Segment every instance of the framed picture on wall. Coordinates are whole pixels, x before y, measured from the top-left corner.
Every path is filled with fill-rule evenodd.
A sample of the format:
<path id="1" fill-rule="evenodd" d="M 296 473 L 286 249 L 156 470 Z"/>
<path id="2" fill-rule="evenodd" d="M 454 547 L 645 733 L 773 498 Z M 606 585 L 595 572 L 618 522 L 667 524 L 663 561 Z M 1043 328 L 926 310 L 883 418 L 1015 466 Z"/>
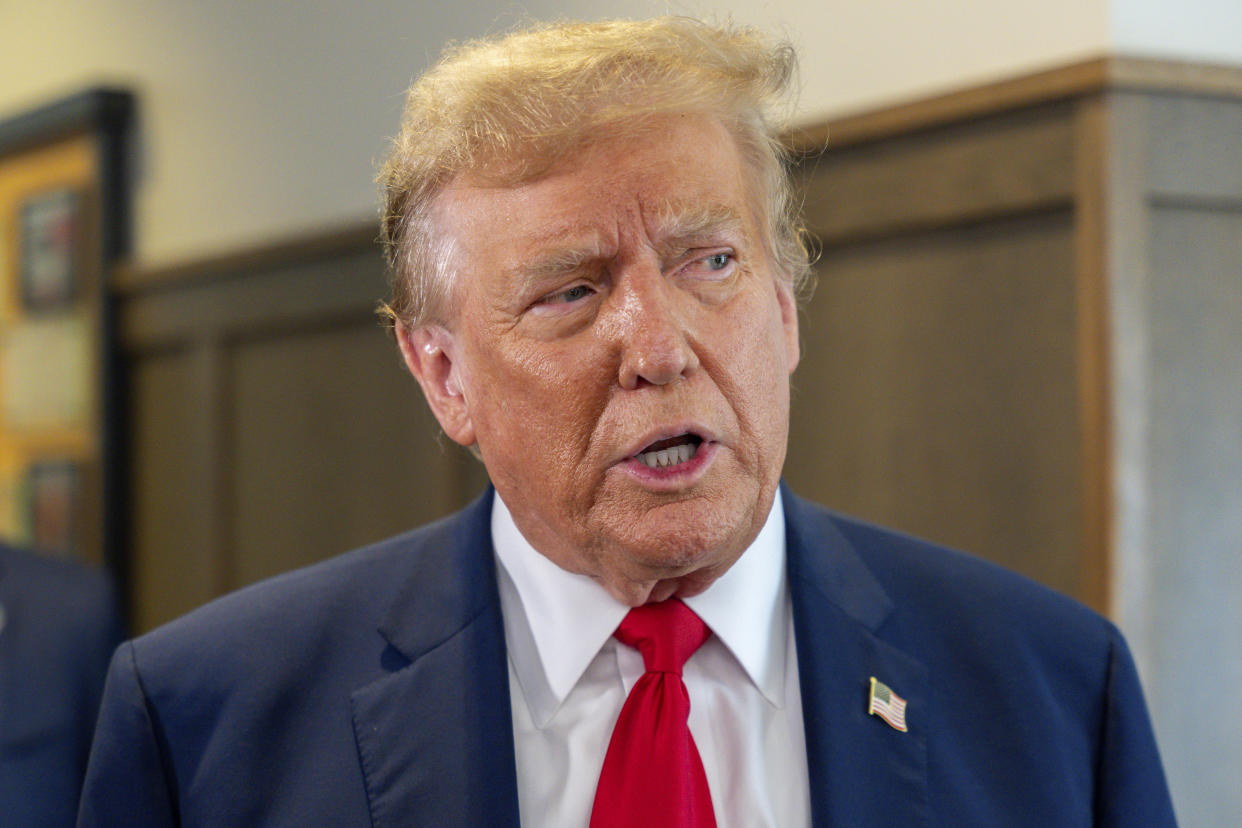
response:
<path id="1" fill-rule="evenodd" d="M 0 119 L 0 336 L 0 524 L 23 543 L 106 565 L 124 578 L 128 537 L 127 454 L 121 449 L 127 429 L 124 365 L 113 324 L 117 294 L 111 286 L 115 266 L 129 250 L 129 175 L 136 101 L 129 91 L 104 87 L 88 89 Z"/>
<path id="2" fill-rule="evenodd" d="M 81 250 L 84 237 L 83 200 L 79 192 L 71 188 L 59 188 L 29 196 L 19 208 L 19 272 L 21 302 L 27 312 L 40 312 L 68 307 L 74 302 L 79 290 L 79 270 L 84 258 Z"/>

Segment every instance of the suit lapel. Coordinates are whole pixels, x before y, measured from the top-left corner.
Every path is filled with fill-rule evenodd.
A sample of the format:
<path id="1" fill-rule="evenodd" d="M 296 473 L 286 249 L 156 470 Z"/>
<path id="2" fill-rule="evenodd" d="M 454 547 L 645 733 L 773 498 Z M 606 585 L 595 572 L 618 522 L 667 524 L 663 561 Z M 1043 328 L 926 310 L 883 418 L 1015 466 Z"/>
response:
<path id="1" fill-rule="evenodd" d="M 927 740 L 931 716 L 926 671 L 922 664 L 876 634 L 894 609 L 885 592 L 826 514 L 785 491 L 788 561 L 805 728 L 814 826 L 928 825 Z M 869 678 L 874 676 L 906 700 L 908 732 L 898 732 L 878 717 L 867 714 Z"/>
<path id="2" fill-rule="evenodd" d="M 456 518 L 444 524 L 422 547 L 380 630 L 390 645 L 384 659 L 390 674 L 356 691 L 351 697 L 356 741 L 364 773 L 374 825 L 518 825 L 518 812 L 514 754 L 505 644 L 489 529 L 491 491 Z"/>

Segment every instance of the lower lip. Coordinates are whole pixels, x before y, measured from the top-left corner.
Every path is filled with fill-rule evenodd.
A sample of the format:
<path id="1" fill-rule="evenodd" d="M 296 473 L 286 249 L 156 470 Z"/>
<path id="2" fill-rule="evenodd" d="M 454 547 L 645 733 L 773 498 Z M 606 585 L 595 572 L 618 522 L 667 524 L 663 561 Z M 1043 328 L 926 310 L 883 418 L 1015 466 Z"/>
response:
<path id="1" fill-rule="evenodd" d="M 624 472 L 647 488 L 657 491 L 676 491 L 697 483 L 706 472 L 718 449 L 718 443 L 705 441 L 699 445 L 696 454 L 685 462 L 670 466 L 651 468 L 635 457 L 628 458 L 618 465 Z"/>

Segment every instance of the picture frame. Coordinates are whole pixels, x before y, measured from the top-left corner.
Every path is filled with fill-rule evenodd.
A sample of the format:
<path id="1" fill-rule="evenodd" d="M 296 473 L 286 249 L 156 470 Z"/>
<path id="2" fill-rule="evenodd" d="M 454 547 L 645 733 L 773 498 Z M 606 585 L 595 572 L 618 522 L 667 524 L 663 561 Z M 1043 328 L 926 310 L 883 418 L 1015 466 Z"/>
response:
<path id="1" fill-rule="evenodd" d="M 24 311 L 38 313 L 63 309 L 72 306 L 82 288 L 80 271 L 84 261 L 83 246 L 85 237 L 84 198 L 78 190 L 70 187 L 58 187 L 28 196 L 20 205 L 18 217 L 18 243 L 20 298 Z"/>

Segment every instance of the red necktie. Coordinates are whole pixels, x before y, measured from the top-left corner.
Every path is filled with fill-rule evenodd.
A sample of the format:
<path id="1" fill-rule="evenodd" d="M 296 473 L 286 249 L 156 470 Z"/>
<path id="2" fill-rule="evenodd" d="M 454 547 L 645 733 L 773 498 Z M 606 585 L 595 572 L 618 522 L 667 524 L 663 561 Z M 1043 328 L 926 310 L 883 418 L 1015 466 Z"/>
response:
<path id="1" fill-rule="evenodd" d="M 646 671 L 631 690 L 614 728 L 598 783 L 589 828 L 715 828 L 714 814 L 702 762 L 688 727 L 689 697 L 680 673 L 685 662 L 711 634 L 705 624 L 678 599 L 632 609 L 615 632 L 616 639 L 641 651 Z"/>

